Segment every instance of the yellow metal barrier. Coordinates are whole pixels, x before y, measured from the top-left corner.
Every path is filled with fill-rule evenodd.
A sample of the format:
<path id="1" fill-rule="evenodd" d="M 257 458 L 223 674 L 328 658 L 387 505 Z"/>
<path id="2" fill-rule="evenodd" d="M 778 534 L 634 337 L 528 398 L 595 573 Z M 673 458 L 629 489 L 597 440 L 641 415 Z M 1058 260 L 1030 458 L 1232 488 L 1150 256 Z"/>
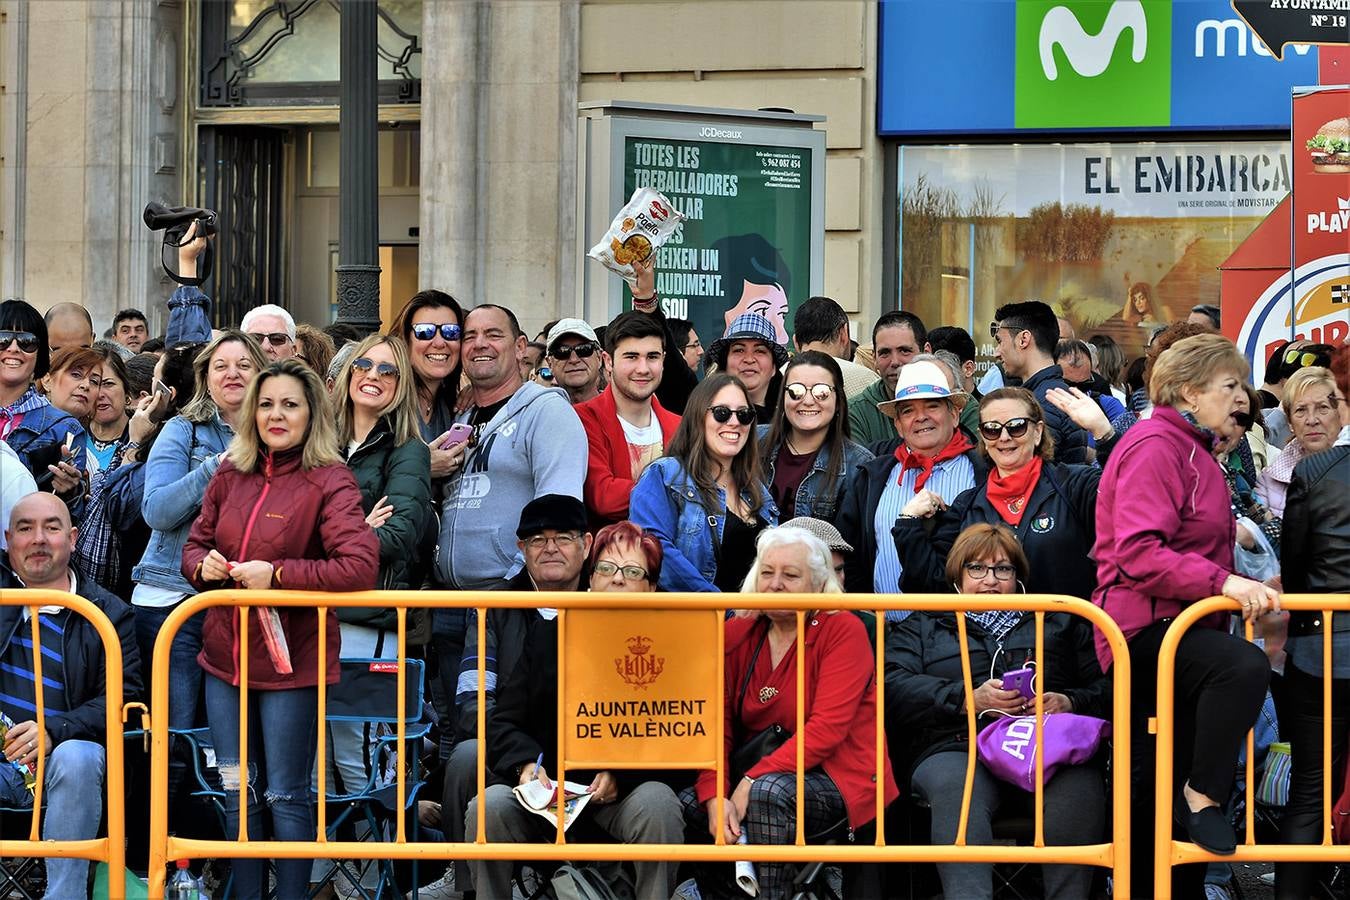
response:
<path id="1" fill-rule="evenodd" d="M 1190 842 L 1173 840 L 1173 784 L 1175 657 L 1181 638 L 1198 620 L 1217 612 L 1241 612 L 1238 602 L 1225 597 L 1214 597 L 1189 605 L 1170 625 L 1160 648 L 1158 662 L 1158 693 L 1156 717 L 1157 757 L 1154 864 L 1155 895 L 1161 900 L 1171 900 L 1171 867 L 1183 864 L 1205 862 L 1350 862 L 1350 848 L 1331 844 L 1331 783 L 1334 772 L 1331 762 L 1331 679 L 1324 676 L 1323 703 L 1323 809 L 1324 827 L 1321 845 L 1262 845 L 1255 843 L 1254 812 L 1255 805 L 1253 735 L 1248 733 L 1245 773 L 1246 811 L 1246 837 L 1232 856 L 1217 856 Z M 1323 612 L 1323 673 L 1332 672 L 1331 611 L 1350 612 L 1350 595 L 1289 595 L 1280 598 L 1283 610 Z M 1245 623 L 1246 639 L 1252 640 L 1252 623 Z"/>
<path id="2" fill-rule="evenodd" d="M 41 733 L 46 733 L 42 653 L 38 610 L 44 606 L 63 606 L 88 620 L 98 633 L 103 645 L 106 675 L 105 743 L 107 815 L 107 837 L 79 841 L 42 841 L 40 827 L 47 753 L 38 756 L 33 808 L 27 840 L 4 840 L 5 855 L 20 857 L 79 858 L 108 863 L 110 884 L 123 884 L 125 863 L 125 809 L 122 718 L 123 714 L 123 663 L 121 641 L 114 626 L 96 605 L 83 597 L 62 591 L 31 589 L 0 589 L 0 606 L 28 607 L 32 634 L 35 684 L 36 725 Z"/>
<path id="3" fill-rule="evenodd" d="M 1050 848 L 1044 845 L 1042 787 L 1037 786 L 1035 846 L 965 845 L 975 759 L 975 717 L 968 712 L 970 754 L 957 841 L 951 846 L 885 844 L 884 764 L 885 610 L 896 609 L 928 611 L 1027 610 L 1036 612 L 1038 670 L 1044 678 L 1043 625 L 1047 611 L 1083 616 L 1106 634 L 1114 654 L 1113 719 L 1121 723 L 1129 721 L 1129 660 L 1123 634 L 1101 609 L 1078 599 L 1047 595 L 773 595 L 387 591 L 345 594 L 274 591 L 223 590 L 204 593 L 183 601 L 163 623 L 155 645 L 151 684 L 151 709 L 167 707 L 169 654 L 173 637 L 189 617 L 215 605 L 239 607 L 242 646 L 248 646 L 247 609 L 259 606 L 314 608 L 319 609 L 319 673 L 326 669 L 325 616 L 342 607 L 385 607 L 398 612 L 398 709 L 405 704 L 406 614 L 409 607 L 477 609 L 479 646 L 486 646 L 486 611 L 495 608 L 534 610 L 543 605 L 559 608 L 559 647 L 561 652 L 568 610 L 702 610 L 720 614 L 729 606 L 740 610 L 793 609 L 798 610 L 797 658 L 805 659 L 803 623 L 806 611 L 821 609 L 871 611 L 877 615 L 876 845 L 805 845 L 802 742 L 798 742 L 796 845 L 724 845 L 721 834 L 714 845 L 684 845 L 567 843 L 560 822 L 555 844 L 487 842 L 485 824 L 486 752 L 479 753 L 476 841 L 469 843 L 408 842 L 401 815 L 394 843 L 328 841 L 326 835 L 325 740 L 317 740 L 318 802 L 316 840 L 307 842 L 252 841 L 247 836 L 244 793 L 247 789 L 247 653 L 241 655 L 240 824 L 236 842 L 182 839 L 168 834 L 167 788 L 169 743 L 167 716 L 152 718 L 150 896 L 162 896 L 168 861 L 181 858 L 236 857 L 244 858 L 463 859 L 653 861 L 657 860 L 862 863 L 901 862 L 1075 864 L 1112 868 L 1116 897 L 1129 897 L 1129 785 L 1126 779 L 1115 779 L 1111 843 Z M 1115 729 L 1112 767 L 1117 773 L 1129 772 L 1129 728 Z M 478 736 L 485 740 L 485 657 L 479 653 Z M 798 666 L 797 734 L 803 733 L 804 666 Z M 406 770 L 397 767 L 397 809 L 405 807 Z M 974 694 L 964 639 L 962 648 L 967 697 Z M 726 677 L 720 636 L 717 648 L 720 687 Z M 723 693 L 718 691 L 716 718 L 720 749 Z M 559 691 L 562 696 L 566 660 L 559 653 Z M 1037 766 L 1041 770 L 1042 729 L 1037 727 Z M 326 696 L 321 677 L 318 698 L 322 722 Z M 716 761 L 718 783 L 725 783 L 721 754 Z M 566 777 L 560 754 L 556 782 Z M 406 735 L 400 720 L 397 737 L 401 743 Z M 1038 696 L 1035 714 L 1045 714 Z M 964 616 L 956 617 L 964 638 Z M 726 798 L 718 797 L 720 817 Z"/>

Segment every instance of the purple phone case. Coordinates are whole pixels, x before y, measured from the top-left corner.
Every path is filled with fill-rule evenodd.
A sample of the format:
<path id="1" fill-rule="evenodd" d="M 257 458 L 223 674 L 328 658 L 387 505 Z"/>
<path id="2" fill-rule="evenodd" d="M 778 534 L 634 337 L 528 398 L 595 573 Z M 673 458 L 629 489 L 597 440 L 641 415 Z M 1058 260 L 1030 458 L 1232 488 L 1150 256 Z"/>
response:
<path id="1" fill-rule="evenodd" d="M 1004 673 L 1002 677 L 1003 690 L 1015 690 L 1028 700 L 1034 699 L 1034 692 L 1032 688 L 1032 682 L 1034 675 L 1034 670 L 1029 667 Z"/>

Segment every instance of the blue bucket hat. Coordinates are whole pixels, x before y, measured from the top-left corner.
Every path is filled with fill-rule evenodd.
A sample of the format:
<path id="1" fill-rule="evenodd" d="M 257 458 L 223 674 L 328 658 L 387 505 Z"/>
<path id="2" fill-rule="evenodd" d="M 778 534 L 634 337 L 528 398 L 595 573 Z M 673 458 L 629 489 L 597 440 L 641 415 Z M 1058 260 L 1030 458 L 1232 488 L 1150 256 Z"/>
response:
<path id="1" fill-rule="evenodd" d="M 735 318 L 721 338 L 713 342 L 709 348 L 708 353 L 722 372 L 726 370 L 727 354 L 732 343 L 739 340 L 757 340 L 766 344 L 770 349 L 777 367 L 784 365 L 788 359 L 787 349 L 777 342 L 777 333 L 769 319 L 756 313 L 744 313 Z"/>

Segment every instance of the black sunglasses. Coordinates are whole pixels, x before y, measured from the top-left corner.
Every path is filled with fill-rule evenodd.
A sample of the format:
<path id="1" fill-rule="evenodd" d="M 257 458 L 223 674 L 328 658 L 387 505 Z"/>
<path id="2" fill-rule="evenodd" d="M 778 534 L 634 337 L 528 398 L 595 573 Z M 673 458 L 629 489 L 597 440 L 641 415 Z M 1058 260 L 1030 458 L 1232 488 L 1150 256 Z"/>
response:
<path id="1" fill-rule="evenodd" d="M 795 382 L 785 386 L 785 392 L 788 397 L 795 402 L 801 401 L 809 393 L 819 403 L 824 403 L 833 395 L 834 389 L 832 385 L 825 383 L 817 383 L 808 387 L 803 383 Z"/>
<path id="2" fill-rule="evenodd" d="M 1025 435 L 1031 423 L 1030 419 L 1024 417 L 1012 418 L 1006 422 L 990 421 L 984 421 L 979 424 L 979 429 L 984 437 L 989 440 L 997 440 L 1005 429 L 1010 437 L 1016 439 Z"/>
<path id="3" fill-rule="evenodd" d="M 709 406 L 709 411 L 717 423 L 725 425 L 734 415 L 738 423 L 743 426 L 747 426 L 755 421 L 756 413 L 752 408 L 744 407 L 734 409 L 724 405 Z"/>
<path id="4" fill-rule="evenodd" d="M 358 357 L 352 361 L 351 365 L 354 372 L 367 373 L 374 369 L 378 376 L 384 378 L 396 378 L 399 373 L 396 364 L 386 362 L 374 363 L 371 359 L 364 357 Z"/>
<path id="5" fill-rule="evenodd" d="M 557 360 L 564 361 L 569 360 L 574 352 L 579 359 L 587 359 L 594 355 L 597 349 L 596 343 L 588 342 L 566 346 L 558 346 L 548 354 Z"/>
<path id="6" fill-rule="evenodd" d="M 249 332 L 250 336 L 254 337 L 259 343 L 269 343 L 273 346 L 280 346 L 290 341 L 290 337 L 286 332 L 263 333 L 253 333 Z"/>
<path id="7" fill-rule="evenodd" d="M 434 339 L 438 331 L 445 341 L 457 341 L 461 339 L 462 329 L 460 325 L 455 323 L 442 323 L 438 325 L 431 323 L 419 323 L 411 326 L 411 332 L 414 338 L 420 341 L 430 341 Z"/>
<path id="8" fill-rule="evenodd" d="M 5 349 L 13 342 L 17 342 L 19 350 L 26 353 L 35 353 L 39 346 L 37 337 L 34 333 L 26 331 L 0 330 L 0 349 Z"/>

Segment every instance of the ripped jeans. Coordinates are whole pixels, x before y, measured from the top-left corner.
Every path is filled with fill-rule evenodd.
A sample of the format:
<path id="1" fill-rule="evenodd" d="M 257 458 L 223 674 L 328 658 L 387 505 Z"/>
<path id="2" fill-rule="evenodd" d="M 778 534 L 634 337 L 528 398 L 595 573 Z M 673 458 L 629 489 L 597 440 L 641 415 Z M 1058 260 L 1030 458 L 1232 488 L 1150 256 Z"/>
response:
<path id="1" fill-rule="evenodd" d="M 317 739 L 317 688 L 299 688 L 283 690 L 250 690 L 248 765 L 250 786 L 246 829 L 250 840 L 315 840 L 316 828 L 310 784 Z M 239 823 L 239 688 L 205 673 L 207 715 L 226 798 L 226 836 L 231 839 L 237 834 Z M 277 879 L 276 896 L 281 900 L 306 897 L 312 859 L 279 859 L 275 861 Z M 264 859 L 234 859 L 234 895 L 243 899 L 263 897 L 267 883 Z M 270 814 L 270 832 L 265 828 L 260 792 Z"/>

